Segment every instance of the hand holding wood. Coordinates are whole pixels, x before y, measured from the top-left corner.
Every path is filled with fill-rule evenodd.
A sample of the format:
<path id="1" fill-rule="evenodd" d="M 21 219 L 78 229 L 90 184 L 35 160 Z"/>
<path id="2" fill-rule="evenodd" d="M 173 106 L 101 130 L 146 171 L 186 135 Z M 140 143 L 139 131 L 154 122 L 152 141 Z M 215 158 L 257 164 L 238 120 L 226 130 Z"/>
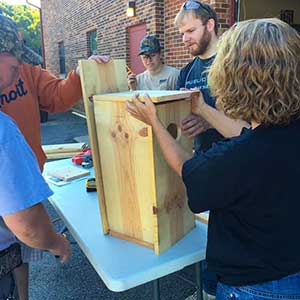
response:
<path id="1" fill-rule="evenodd" d="M 139 98 L 139 94 L 135 94 L 132 98 L 132 101 L 127 101 L 127 106 L 126 108 L 129 113 L 135 118 L 147 124 L 152 126 L 158 119 L 157 118 L 155 105 L 153 103 L 149 95 L 145 93 L 144 97 L 145 103 L 141 102 Z"/>

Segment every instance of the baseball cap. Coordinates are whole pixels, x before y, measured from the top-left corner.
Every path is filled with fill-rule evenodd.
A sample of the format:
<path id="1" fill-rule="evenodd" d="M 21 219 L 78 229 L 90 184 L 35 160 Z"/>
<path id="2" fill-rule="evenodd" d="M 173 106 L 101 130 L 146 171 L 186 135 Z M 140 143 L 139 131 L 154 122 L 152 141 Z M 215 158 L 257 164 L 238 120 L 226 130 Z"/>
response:
<path id="1" fill-rule="evenodd" d="M 19 59 L 29 64 L 38 65 L 42 63 L 42 57 L 38 54 L 29 48 L 25 46 L 23 41 L 18 39 L 18 31 L 15 23 L 9 18 L 0 14 L 0 54 L 5 52 L 9 53 L 13 55 Z"/>
<path id="2" fill-rule="evenodd" d="M 141 40 L 140 45 L 139 51 L 139 55 L 141 55 L 146 52 L 154 53 L 158 53 L 160 50 L 161 49 L 159 40 L 154 36 L 147 35 Z"/>

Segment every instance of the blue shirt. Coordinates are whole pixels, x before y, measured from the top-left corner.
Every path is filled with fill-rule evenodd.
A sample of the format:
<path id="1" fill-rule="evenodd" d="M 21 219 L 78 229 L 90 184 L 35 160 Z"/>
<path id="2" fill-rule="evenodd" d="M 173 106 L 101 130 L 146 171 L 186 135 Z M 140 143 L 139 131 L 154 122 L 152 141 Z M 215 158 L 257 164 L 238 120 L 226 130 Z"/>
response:
<path id="1" fill-rule="evenodd" d="M 215 108 L 215 98 L 211 96 L 210 90 L 208 84 L 208 79 L 207 81 L 209 67 L 210 67 L 214 60 L 215 56 L 213 56 L 207 59 L 202 59 L 197 57 L 193 58 L 195 59 L 182 69 L 181 69 L 176 88 L 178 89 L 184 88 L 188 89 L 195 88 L 199 89 L 202 92 L 204 100 L 210 106 Z M 208 130 L 197 135 L 194 140 L 194 147 L 196 155 L 201 151 L 209 149 L 213 143 L 221 140 L 224 138 L 217 130 L 213 129 L 208 129 Z"/>
<path id="2" fill-rule="evenodd" d="M 0 113 L 0 171 L 1 176 L 0 183 L 0 216 L 5 216 L 23 210 L 43 201 L 53 194 L 49 187 L 42 176 L 35 156 L 31 149 L 26 142 L 23 136 L 13 121 L 8 116 L 1 112 Z M 1 219 L 0 226 L 0 250 L 6 248 L 13 240 L 13 235 L 3 226 L 3 222 Z"/>
<path id="3" fill-rule="evenodd" d="M 182 69 L 181 69 L 176 88 L 178 90 L 182 88 L 190 89 L 195 88 L 199 89 L 202 93 L 206 103 L 215 108 L 215 98 L 211 96 L 208 84 L 207 75 L 208 77 L 208 70 L 214 60 L 215 56 L 206 59 L 202 59 L 197 57 L 193 58 L 195 59 Z"/>

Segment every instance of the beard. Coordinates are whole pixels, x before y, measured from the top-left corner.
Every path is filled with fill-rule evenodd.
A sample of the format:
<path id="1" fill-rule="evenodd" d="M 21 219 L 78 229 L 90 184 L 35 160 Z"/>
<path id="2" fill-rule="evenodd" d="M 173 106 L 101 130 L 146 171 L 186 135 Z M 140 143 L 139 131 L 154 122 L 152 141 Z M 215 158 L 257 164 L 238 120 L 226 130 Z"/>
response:
<path id="1" fill-rule="evenodd" d="M 196 42 L 197 47 L 194 49 L 190 49 L 190 54 L 192 54 L 194 56 L 203 55 L 207 50 L 211 41 L 212 37 L 211 33 L 209 32 L 208 31 L 206 27 L 205 28 L 205 29 L 201 39 L 197 44 Z"/>

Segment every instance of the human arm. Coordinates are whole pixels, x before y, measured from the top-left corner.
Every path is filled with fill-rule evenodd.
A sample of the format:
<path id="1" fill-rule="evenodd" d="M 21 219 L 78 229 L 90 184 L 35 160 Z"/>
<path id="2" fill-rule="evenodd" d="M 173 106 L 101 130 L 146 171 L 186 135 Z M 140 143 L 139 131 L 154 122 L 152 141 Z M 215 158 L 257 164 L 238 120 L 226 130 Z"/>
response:
<path id="1" fill-rule="evenodd" d="M 76 71 L 74 70 L 68 73 L 67 78 L 63 79 L 58 78 L 53 75 L 46 70 L 42 69 L 38 67 L 34 67 L 32 71 L 39 101 L 40 109 L 46 111 L 53 113 L 56 112 L 60 112 L 68 110 L 70 108 L 80 100 L 82 96 L 79 67 L 77 67 Z M 110 56 L 104 56 L 94 55 L 90 57 L 89 56 L 89 60 L 93 60 L 100 64 L 102 63 L 106 63 L 110 60 Z"/>
<path id="2" fill-rule="evenodd" d="M 30 247 L 40 249 L 47 250 L 53 254 L 60 257 L 60 262 L 62 263 L 66 262 L 69 258 L 71 254 L 70 244 L 65 237 L 60 234 L 56 233 L 42 204 L 40 203 L 33 206 L 9 215 L 3 216 L 4 221 L 8 227 L 16 236 L 20 240 Z"/>
<path id="3" fill-rule="evenodd" d="M 234 120 L 228 117 L 222 112 L 208 105 L 204 100 L 202 93 L 201 92 L 198 99 L 192 98 L 192 112 L 193 114 L 201 117 L 214 128 L 225 137 L 228 138 L 241 135 L 240 134 L 243 127 L 249 128 L 250 124 L 242 120 Z"/>
<path id="4" fill-rule="evenodd" d="M 11 229 L 16 231 L 16 235 L 26 242 L 41 248 L 46 249 L 63 256 L 63 262 L 68 256 L 67 243 L 61 239 L 61 237 L 54 238 L 55 235 L 45 211 L 40 203 L 49 197 L 52 193 L 42 176 L 35 157 L 16 125 L 9 117 L 0 112 L 0 120 L 1 124 L 0 135 L 0 159 L 1 157 L 0 171 L 2 178 L 0 182 L 0 214 Z M 52 247 L 44 240 L 49 238 L 50 243 L 54 242 Z M 32 234 L 34 235 L 34 239 L 29 241 Z M 34 228 L 32 232 L 27 232 L 30 228 Z M 44 233 L 42 229 L 47 229 Z M 37 237 L 42 240 L 37 241 Z"/>
<path id="5" fill-rule="evenodd" d="M 191 155 L 183 150 L 179 144 L 176 141 L 163 126 L 157 115 L 155 107 L 151 100 L 151 99 L 148 95 L 144 95 L 145 103 L 142 103 L 139 99 L 139 95 L 137 94 L 132 98 L 132 102 L 128 101 L 127 104 L 127 111 L 135 118 L 151 126 L 155 134 L 159 144 L 162 152 L 167 162 L 172 169 L 180 176 L 181 176 L 182 165 Z"/>

